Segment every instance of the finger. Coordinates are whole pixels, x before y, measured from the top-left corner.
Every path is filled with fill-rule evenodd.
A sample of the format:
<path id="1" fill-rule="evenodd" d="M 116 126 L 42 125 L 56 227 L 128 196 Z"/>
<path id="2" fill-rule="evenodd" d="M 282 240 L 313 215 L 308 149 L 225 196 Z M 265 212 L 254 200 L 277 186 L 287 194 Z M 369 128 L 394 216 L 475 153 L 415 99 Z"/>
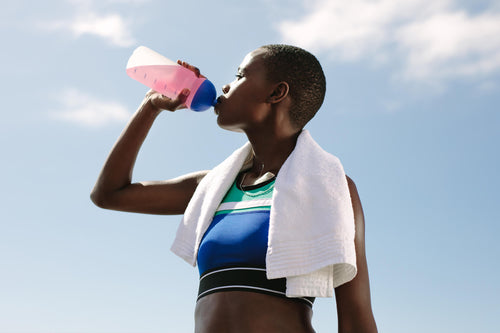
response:
<path id="1" fill-rule="evenodd" d="M 153 97 L 151 101 L 156 107 L 166 110 L 171 111 L 175 111 L 187 107 L 185 103 L 189 95 L 190 91 L 189 89 L 184 89 L 173 99 L 169 98 L 163 95 L 158 94 L 158 95 Z"/>
<path id="2" fill-rule="evenodd" d="M 185 103 L 190 92 L 189 89 L 185 89 L 173 100 L 172 101 L 172 106 L 176 106 L 174 110 L 184 109 L 188 107 L 187 106 Z"/>
<path id="3" fill-rule="evenodd" d="M 178 60 L 177 59 L 177 63 L 182 66 L 190 70 L 195 73 L 195 75 L 199 78 L 206 78 L 206 77 L 202 75 L 199 69 L 199 68 L 196 67 L 184 61 Z"/>
<path id="4" fill-rule="evenodd" d="M 185 88 L 178 94 L 174 101 L 174 102 L 179 104 L 180 105 L 184 105 L 184 104 L 187 100 L 188 97 L 190 93 L 190 90 L 186 88 Z"/>

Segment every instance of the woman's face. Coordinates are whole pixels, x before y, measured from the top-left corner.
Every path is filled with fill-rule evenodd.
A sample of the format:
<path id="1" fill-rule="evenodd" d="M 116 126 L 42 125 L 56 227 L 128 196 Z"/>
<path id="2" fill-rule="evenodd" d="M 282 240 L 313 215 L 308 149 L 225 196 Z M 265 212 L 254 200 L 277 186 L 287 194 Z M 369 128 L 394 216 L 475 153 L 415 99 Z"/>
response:
<path id="1" fill-rule="evenodd" d="M 223 94 L 219 97 L 218 102 L 214 109 L 218 116 L 217 121 L 220 127 L 234 131 L 243 131 L 251 126 L 260 122 L 265 119 L 269 111 L 269 106 L 268 99 L 272 90 L 271 84 L 266 78 L 266 70 L 262 58 L 266 51 L 260 48 L 246 55 L 239 67 L 235 80 L 228 84 L 222 87 Z"/>

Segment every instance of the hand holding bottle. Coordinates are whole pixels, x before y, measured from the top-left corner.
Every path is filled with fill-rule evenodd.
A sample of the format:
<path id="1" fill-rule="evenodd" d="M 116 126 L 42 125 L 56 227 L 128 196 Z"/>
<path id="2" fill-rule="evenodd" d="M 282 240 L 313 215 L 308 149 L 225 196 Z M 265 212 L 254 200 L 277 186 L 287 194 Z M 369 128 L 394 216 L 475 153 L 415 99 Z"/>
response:
<path id="1" fill-rule="evenodd" d="M 173 100 L 177 99 L 183 91 L 187 88 L 190 92 L 184 102 L 185 106 L 195 111 L 203 111 L 216 104 L 216 90 L 212 83 L 199 73 L 199 69 L 184 62 L 179 61 L 176 63 L 145 47 L 141 46 L 134 51 L 127 64 L 127 74 L 134 79 L 144 84 L 152 89 Z"/>
<path id="2" fill-rule="evenodd" d="M 150 100 L 151 104 L 156 108 L 160 110 L 176 111 L 177 110 L 187 108 L 185 103 L 190 93 L 189 89 L 185 88 L 173 99 L 167 97 L 152 89 L 146 94 L 145 98 Z M 201 75 L 200 71 L 197 67 L 193 66 L 186 62 L 179 60 L 178 59 L 177 63 L 182 66 L 192 71 L 197 77 L 201 78 L 205 78 L 205 76 Z"/>

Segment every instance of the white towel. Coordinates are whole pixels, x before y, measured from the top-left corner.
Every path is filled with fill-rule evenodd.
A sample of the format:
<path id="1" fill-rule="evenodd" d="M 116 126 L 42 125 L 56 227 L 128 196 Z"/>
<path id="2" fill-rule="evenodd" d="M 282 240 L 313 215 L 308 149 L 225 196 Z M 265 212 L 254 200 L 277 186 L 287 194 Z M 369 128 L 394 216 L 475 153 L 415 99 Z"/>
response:
<path id="1" fill-rule="evenodd" d="M 313 140 L 308 131 L 304 130 L 299 137 L 295 148 L 278 172 L 272 199 L 266 267 L 267 277 L 271 279 L 287 277 L 287 296 L 292 297 L 304 296 L 319 297 L 333 297 L 334 288 L 351 280 L 356 274 L 356 259 L 354 243 L 354 219 L 351 201 L 345 173 L 338 158 L 326 152 Z M 180 224 L 171 250 L 192 265 L 196 265 L 198 247 L 205 232 L 209 226 L 220 203 L 247 159 L 252 153 L 251 143 L 247 143 L 206 175 L 197 188 L 187 208 Z"/>

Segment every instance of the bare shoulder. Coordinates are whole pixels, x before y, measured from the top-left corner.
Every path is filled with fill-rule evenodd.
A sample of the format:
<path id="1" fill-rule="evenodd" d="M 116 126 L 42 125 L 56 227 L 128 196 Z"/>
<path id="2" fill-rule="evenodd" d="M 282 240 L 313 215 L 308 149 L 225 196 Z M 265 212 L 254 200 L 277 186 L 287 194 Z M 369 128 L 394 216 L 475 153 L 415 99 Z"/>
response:
<path id="1" fill-rule="evenodd" d="M 353 208 L 355 216 L 357 215 L 358 221 L 356 222 L 362 222 L 363 220 L 362 214 L 363 215 L 360 197 L 355 183 L 350 177 L 346 175 L 347 182 L 351 198 Z"/>
<path id="2" fill-rule="evenodd" d="M 346 177 L 347 182 L 350 192 L 355 192 L 353 193 L 357 194 L 357 188 L 355 183 L 352 178 L 350 178 L 347 174 Z"/>
<path id="3" fill-rule="evenodd" d="M 142 181 L 131 185 L 139 185 L 143 187 L 155 187 L 163 191 L 170 191 L 168 190 L 177 191 L 181 190 L 193 193 L 201 181 L 206 175 L 210 171 L 204 170 L 185 174 L 177 177 L 166 180 L 158 181 Z"/>
<path id="4" fill-rule="evenodd" d="M 180 183 L 187 182 L 192 183 L 197 186 L 201 181 L 210 171 L 211 170 L 201 170 L 203 171 L 198 171 L 190 173 L 185 174 L 181 176 L 174 178 L 166 182 L 176 183 Z"/>

